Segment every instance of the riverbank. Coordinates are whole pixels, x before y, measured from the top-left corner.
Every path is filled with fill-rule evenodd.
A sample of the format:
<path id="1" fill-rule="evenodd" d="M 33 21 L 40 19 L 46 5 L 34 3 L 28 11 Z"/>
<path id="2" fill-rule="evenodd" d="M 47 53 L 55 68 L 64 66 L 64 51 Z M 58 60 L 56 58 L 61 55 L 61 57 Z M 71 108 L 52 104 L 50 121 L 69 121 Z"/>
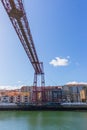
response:
<path id="1" fill-rule="evenodd" d="M 23 111 L 21 110 L 26 111 L 43 111 L 41 110 L 47 111 L 45 110 L 50 111 L 48 110 L 55 111 L 69 111 L 82 110 L 86 110 L 87 112 L 87 104 L 78 104 L 80 103 L 76 104 L 75 103 L 73 104 L 65 104 L 51 105 L 29 105 L 21 104 L 17 105 L 19 104 L 9 103 L 10 104 L 2 103 L 4 104 L 0 104 L 0 110 L 4 110 L 2 111 L 7 110 L 8 111 L 12 110 Z"/>

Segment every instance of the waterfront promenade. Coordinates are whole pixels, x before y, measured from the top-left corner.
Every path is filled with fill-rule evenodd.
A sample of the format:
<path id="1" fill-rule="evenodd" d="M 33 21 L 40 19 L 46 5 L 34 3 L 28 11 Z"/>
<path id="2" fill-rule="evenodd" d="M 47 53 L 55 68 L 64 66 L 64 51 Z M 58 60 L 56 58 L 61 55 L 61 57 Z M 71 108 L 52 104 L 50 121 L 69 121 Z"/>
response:
<path id="1" fill-rule="evenodd" d="M 87 103 L 83 103 L 78 102 L 74 103 L 50 103 L 46 104 L 48 103 L 42 104 L 26 104 L 18 103 L 20 104 L 12 103 L 0 103 L 0 110 L 4 110 L 2 111 L 6 110 L 10 110 L 8 111 L 13 110 L 17 110 L 18 111 L 20 110 L 23 111 L 21 110 L 26 111 L 43 111 L 43 110 L 47 111 L 45 110 L 50 111 L 48 110 L 56 111 L 54 110 L 59 111 L 68 111 L 79 110 L 77 111 L 82 110 L 86 110 L 87 112 Z"/>

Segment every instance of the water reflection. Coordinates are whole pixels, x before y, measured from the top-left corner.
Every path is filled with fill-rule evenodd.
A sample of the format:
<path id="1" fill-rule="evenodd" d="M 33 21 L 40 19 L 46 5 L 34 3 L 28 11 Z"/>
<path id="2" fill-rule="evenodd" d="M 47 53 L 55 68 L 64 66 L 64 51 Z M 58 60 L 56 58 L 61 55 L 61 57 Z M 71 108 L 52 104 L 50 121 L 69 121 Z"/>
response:
<path id="1" fill-rule="evenodd" d="M 41 112 L 35 111 L 29 111 L 31 112 L 24 111 L 26 112 L 21 111 L 15 112 L 17 111 L 10 111 L 6 112 L 2 111 L 2 113 L 0 110 L 0 130 L 78 130 L 76 129 L 81 130 L 86 130 L 87 128 L 87 113 L 85 112 L 61 112 L 53 111 L 55 112 L 51 111 L 39 111 Z"/>

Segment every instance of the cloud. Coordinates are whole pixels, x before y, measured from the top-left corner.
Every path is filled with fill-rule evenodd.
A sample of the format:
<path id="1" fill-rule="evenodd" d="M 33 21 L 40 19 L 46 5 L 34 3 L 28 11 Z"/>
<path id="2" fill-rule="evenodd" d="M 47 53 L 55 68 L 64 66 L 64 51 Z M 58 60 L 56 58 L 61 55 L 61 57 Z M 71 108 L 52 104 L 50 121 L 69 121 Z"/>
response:
<path id="1" fill-rule="evenodd" d="M 69 55 L 67 58 L 63 58 L 57 57 L 54 59 L 50 61 L 52 62 L 48 63 L 54 66 L 65 66 L 69 65 L 69 57 L 70 59 Z"/>
<path id="2" fill-rule="evenodd" d="M 5 85 L 0 85 L 0 90 L 4 89 L 5 90 L 10 90 L 19 89 L 23 86 L 21 85 L 22 86 L 17 86 Z"/>
<path id="3" fill-rule="evenodd" d="M 74 81 L 66 83 L 67 85 L 72 84 L 83 84 L 87 85 L 87 82 L 81 82 Z"/>
<path id="4" fill-rule="evenodd" d="M 70 56 L 67 56 L 67 59 L 70 59 Z"/>
<path id="5" fill-rule="evenodd" d="M 17 83 L 21 83 L 20 79 Z"/>

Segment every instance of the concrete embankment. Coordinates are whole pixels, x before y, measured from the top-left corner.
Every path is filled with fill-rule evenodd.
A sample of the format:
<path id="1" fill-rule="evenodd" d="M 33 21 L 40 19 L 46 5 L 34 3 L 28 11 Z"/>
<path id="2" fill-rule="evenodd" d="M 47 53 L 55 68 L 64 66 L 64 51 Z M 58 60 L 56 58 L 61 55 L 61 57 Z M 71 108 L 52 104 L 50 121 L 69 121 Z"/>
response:
<path id="1" fill-rule="evenodd" d="M 54 106 L 50 105 L 52 106 L 48 105 L 50 106 L 44 105 L 20 105 L 14 104 L 8 103 L 10 104 L 0 104 L 0 110 L 18 110 L 31 111 L 35 110 L 36 111 L 45 110 L 49 111 L 47 110 L 51 110 L 56 111 L 54 110 L 59 111 L 65 111 L 80 110 L 87 110 L 87 105 L 83 104 L 62 104 L 55 106 Z"/>

